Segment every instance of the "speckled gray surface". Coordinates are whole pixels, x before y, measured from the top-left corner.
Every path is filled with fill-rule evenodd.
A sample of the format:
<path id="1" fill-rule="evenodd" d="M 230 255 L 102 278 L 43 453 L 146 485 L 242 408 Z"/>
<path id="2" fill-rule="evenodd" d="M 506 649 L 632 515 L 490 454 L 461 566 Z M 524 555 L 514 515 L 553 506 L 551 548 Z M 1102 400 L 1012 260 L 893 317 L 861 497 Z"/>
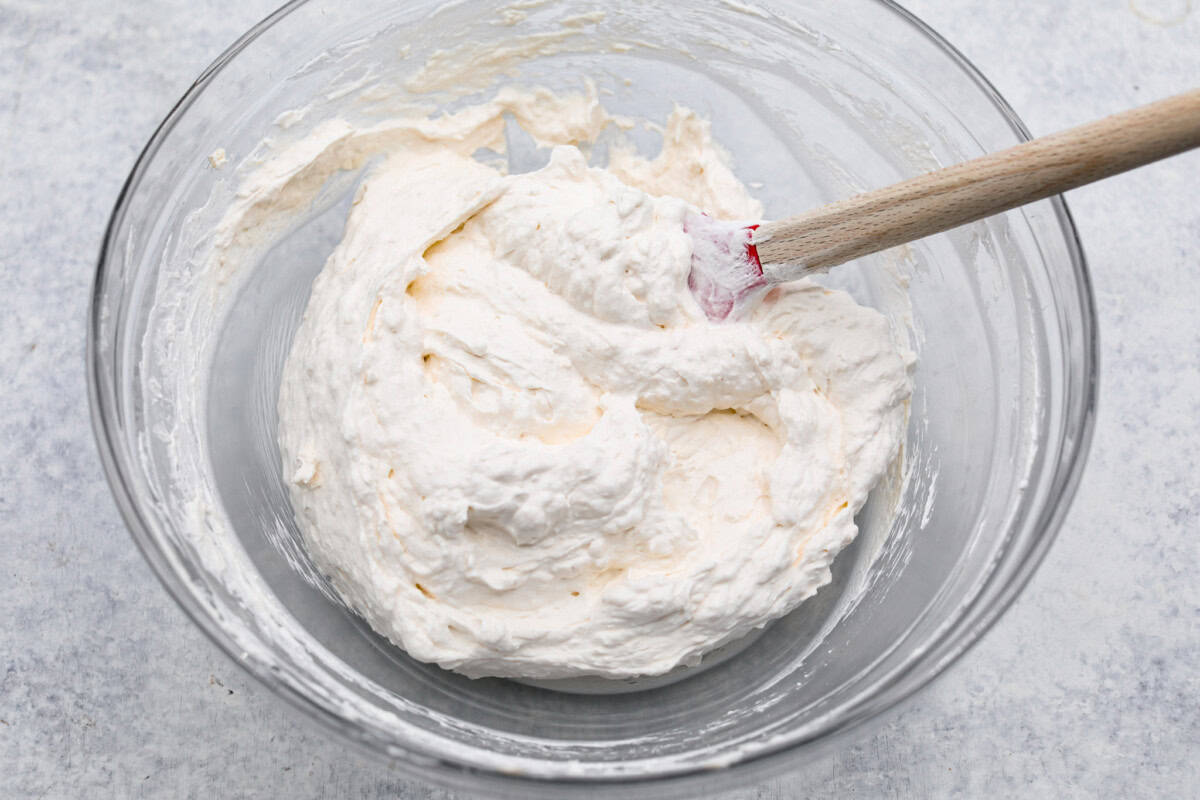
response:
<path id="1" fill-rule="evenodd" d="M 299 717 L 220 654 L 179 611 L 144 564 L 112 504 L 91 439 L 83 375 L 84 315 L 94 262 L 106 217 L 137 152 L 165 112 L 206 64 L 273 5 L 273 0 L 81 0 L 71 3 L 0 0 L 0 490 L 0 797 L 195 797 L 448 798 L 354 752 Z M 1099 420 L 1090 464 L 1061 536 L 1027 591 L 990 634 L 943 678 L 829 755 L 789 776 L 735 793 L 735 798 L 967 796 L 1194 796 L 1200 786 L 1200 303 L 1200 152 L 1074 192 L 1069 199 L 1091 262 L 1101 319 L 1103 376 Z M 978 63 L 1035 132 L 1046 132 L 1196 85 L 1200 72 L 1200 11 L 1188 0 L 1074 0 L 1018 3 L 987 0 L 915 0 L 908 5 Z"/>

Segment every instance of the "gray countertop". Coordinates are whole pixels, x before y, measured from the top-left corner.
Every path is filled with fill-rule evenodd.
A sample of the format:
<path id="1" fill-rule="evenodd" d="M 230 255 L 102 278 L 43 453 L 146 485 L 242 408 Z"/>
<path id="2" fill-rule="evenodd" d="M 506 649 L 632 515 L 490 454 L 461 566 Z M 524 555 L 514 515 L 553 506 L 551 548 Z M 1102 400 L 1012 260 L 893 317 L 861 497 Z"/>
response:
<path id="1" fill-rule="evenodd" d="M 115 510 L 91 440 L 84 380 L 84 317 L 96 254 L 108 213 L 139 150 L 165 112 L 209 61 L 273 6 L 275 0 L 80 0 L 74 3 L 0 0 L 0 434 L 0 797 L 194 797 L 449 798 L 357 753 L 300 717 L 228 660 L 186 619 L 147 568 Z M 1184 796 L 1200 791 L 1200 306 L 1200 152 L 1073 192 L 1068 198 L 1092 266 L 1101 322 L 1102 374 L 1099 420 L 1089 466 L 1059 539 L 1027 590 L 983 642 L 929 688 L 848 739 L 839 750 L 785 778 L 737 792 L 736 798 L 966 796 Z M 990 77 L 1036 134 L 1050 131 L 1194 86 L 1200 78 L 1200 12 L 1191 0 L 915 0 L 908 5 L 952 41 Z"/>

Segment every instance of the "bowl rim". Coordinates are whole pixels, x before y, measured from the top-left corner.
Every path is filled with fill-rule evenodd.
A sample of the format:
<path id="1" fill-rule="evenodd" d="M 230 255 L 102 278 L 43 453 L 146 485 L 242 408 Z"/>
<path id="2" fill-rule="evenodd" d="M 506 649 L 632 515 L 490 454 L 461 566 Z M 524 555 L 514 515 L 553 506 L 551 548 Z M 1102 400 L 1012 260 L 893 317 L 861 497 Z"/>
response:
<path id="1" fill-rule="evenodd" d="M 403 762 L 418 777 L 459 788 L 503 784 L 513 787 L 577 785 L 592 788 L 675 783 L 706 771 L 701 767 L 659 776 L 608 778 L 520 778 L 389 745 L 385 751 L 324 705 L 271 676 L 259 663 L 241 658 L 239 648 L 186 587 L 153 536 L 126 479 L 130 467 L 108 421 L 115 411 L 116 399 L 106 393 L 104 370 L 96 355 L 102 323 L 100 309 L 109 272 L 111 252 L 131 196 L 168 134 L 220 71 L 259 36 L 311 0 L 290 0 L 241 35 L 204 69 L 164 117 L 141 150 L 118 195 L 103 236 L 89 300 L 85 362 L 92 429 L 104 474 L 130 535 L 164 588 L 189 618 L 229 660 L 286 701 L 286 705 L 335 732 L 362 751 Z M 1045 557 L 1068 512 L 1082 476 L 1095 429 L 1099 373 L 1099 335 L 1093 287 L 1080 237 L 1066 202 L 1060 194 L 1049 199 L 1070 259 L 1080 307 L 1082 390 L 1067 412 L 1079 415 L 1077 435 L 1064 445 L 1054 472 L 1057 488 L 1033 525 L 1038 534 L 1005 582 L 978 615 L 971 617 L 985 592 L 979 591 L 966 603 L 955 624 L 940 629 L 924 647 L 874 684 L 896 684 L 912 675 L 931 651 L 942 650 L 932 667 L 892 693 L 869 692 L 846 708 L 830 714 L 819 731 L 731 761 L 724 773 L 739 772 L 752 763 L 775 759 L 819 740 L 831 740 L 906 700 L 943 674 L 979 641 L 1013 603 Z M 995 87 L 965 55 L 921 19 L 894 0 L 866 0 L 889 11 L 944 53 L 976 86 L 1022 142 L 1032 138 L 1027 127 Z"/>

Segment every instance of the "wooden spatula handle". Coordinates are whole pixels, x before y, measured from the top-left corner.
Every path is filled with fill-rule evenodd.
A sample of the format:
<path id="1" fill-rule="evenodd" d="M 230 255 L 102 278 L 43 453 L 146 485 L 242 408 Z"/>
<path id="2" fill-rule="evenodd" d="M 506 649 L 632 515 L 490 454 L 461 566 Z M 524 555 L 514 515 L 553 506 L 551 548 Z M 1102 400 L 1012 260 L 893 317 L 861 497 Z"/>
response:
<path id="1" fill-rule="evenodd" d="M 864 255 L 939 232 L 1034 201 L 1200 146 L 1200 88 L 1157 102 L 860 195 L 797 216 L 762 224 L 752 236 L 767 279 L 774 283 L 801 277 L 807 272 L 824 269 Z"/>

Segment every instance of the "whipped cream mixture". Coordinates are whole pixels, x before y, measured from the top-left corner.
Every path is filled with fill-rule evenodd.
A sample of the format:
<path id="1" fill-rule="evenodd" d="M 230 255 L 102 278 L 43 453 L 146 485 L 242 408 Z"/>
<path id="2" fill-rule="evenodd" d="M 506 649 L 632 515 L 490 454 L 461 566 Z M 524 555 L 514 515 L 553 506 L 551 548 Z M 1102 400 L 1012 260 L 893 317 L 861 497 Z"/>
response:
<path id="1" fill-rule="evenodd" d="M 830 579 L 830 561 L 856 534 L 854 516 L 896 456 L 905 430 L 912 354 L 896 342 L 883 316 L 811 281 L 777 288 L 744 322 L 709 323 L 686 289 L 691 247 L 682 219 L 696 209 L 724 219 L 758 219 L 762 210 L 732 174 L 705 121 L 677 108 L 664 128 L 662 153 L 650 161 L 612 140 L 625 121 L 609 117 L 595 96 L 505 90 L 493 101 L 434 118 L 402 120 L 366 131 L 335 121 L 269 166 L 274 177 L 299 175 L 313 164 L 379 155 L 360 186 L 342 241 L 319 276 L 286 366 L 279 399 L 280 442 L 297 516 L 312 557 L 352 607 L 413 657 L 473 676 L 618 677 L 661 674 L 790 611 Z M 544 169 L 510 176 L 474 156 L 503 150 L 504 114 L 512 115 L 552 155 Z M 609 139 L 606 166 L 589 166 L 586 151 L 603 131 Z"/>

